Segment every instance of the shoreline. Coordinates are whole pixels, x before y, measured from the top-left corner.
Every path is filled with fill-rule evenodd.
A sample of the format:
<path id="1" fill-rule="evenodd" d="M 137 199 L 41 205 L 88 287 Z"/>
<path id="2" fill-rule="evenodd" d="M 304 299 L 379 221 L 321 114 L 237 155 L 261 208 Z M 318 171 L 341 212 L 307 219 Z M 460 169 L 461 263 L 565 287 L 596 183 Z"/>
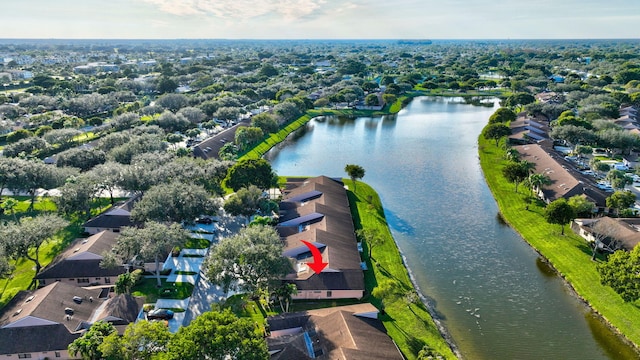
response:
<path id="1" fill-rule="evenodd" d="M 484 179 L 491 192 L 494 199 L 498 207 L 498 213 L 504 222 L 519 235 L 526 244 L 537 253 L 539 257 L 555 274 L 561 278 L 564 285 L 572 296 L 579 301 L 579 303 L 605 326 L 609 329 L 614 336 L 638 356 L 640 356 L 640 347 L 626 334 L 609 319 L 575 287 L 579 285 L 571 281 L 569 264 L 563 264 L 566 266 L 562 269 L 548 256 L 554 254 L 547 254 L 538 246 L 536 241 L 532 241 L 525 233 L 523 228 L 524 224 L 518 224 L 514 214 L 505 214 L 510 207 L 502 203 L 500 195 L 504 192 L 499 183 L 488 175 L 488 170 L 500 163 L 493 164 L 494 153 L 485 150 L 488 147 L 499 150 L 493 143 L 483 140 L 481 134 L 478 138 L 478 156 Z M 562 237 L 568 241 L 572 235 L 572 231 Z M 528 209 L 526 213 L 535 212 L 532 208 L 530 212 Z M 522 193 L 513 193 L 519 196 Z"/>

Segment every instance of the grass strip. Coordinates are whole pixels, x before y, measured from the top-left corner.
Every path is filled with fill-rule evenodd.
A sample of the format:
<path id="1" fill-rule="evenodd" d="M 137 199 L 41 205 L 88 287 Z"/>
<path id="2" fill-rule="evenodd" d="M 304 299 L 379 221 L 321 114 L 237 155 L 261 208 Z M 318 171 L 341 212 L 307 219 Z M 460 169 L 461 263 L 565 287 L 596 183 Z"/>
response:
<path id="1" fill-rule="evenodd" d="M 494 196 L 504 220 L 514 229 L 537 251 L 543 256 L 570 285 L 580 297 L 611 325 L 614 329 L 634 344 L 637 350 L 640 340 L 640 303 L 625 303 L 620 296 L 609 287 L 600 284 L 600 278 L 596 268 L 597 261 L 591 261 L 591 249 L 582 238 L 571 231 L 566 231 L 564 236 L 560 234 L 560 226 L 546 223 L 543 217 L 544 205 L 539 202 L 533 203 L 526 209 L 526 201 L 529 190 L 521 186 L 518 193 L 514 191 L 514 184 L 507 181 L 501 173 L 506 161 L 503 156 L 505 152 L 502 147 L 496 147 L 494 142 L 485 140 L 481 135 L 479 141 L 479 153 L 480 163 L 488 185 Z"/>
<path id="2" fill-rule="evenodd" d="M 365 284 L 367 296 L 362 300 L 370 302 L 381 310 L 384 304 L 385 313 L 380 317 L 388 333 L 398 346 L 407 359 L 417 359 L 418 352 L 426 345 L 442 354 L 447 359 L 455 359 L 456 357 L 443 337 L 425 305 L 421 302 L 414 304 L 408 303 L 403 296 L 390 295 L 384 298 L 378 298 L 370 295 L 374 288 L 382 282 L 390 280 L 397 282 L 401 291 L 406 292 L 414 291 L 414 287 L 411 281 L 401 255 L 389 229 L 380 199 L 375 190 L 365 183 L 357 182 L 357 186 L 350 180 L 344 179 L 345 184 L 356 191 L 348 191 L 348 195 L 355 227 L 357 229 L 365 228 L 378 229 L 383 239 L 382 243 L 372 248 L 372 259 L 366 258 Z M 365 257 L 369 254 L 367 244 L 363 244 Z"/>

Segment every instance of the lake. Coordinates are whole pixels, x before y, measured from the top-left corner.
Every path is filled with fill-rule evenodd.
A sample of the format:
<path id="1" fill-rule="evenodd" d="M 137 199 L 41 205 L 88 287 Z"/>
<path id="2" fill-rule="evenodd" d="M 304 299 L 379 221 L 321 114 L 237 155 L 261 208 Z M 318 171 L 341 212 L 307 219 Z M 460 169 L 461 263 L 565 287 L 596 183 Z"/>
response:
<path id="1" fill-rule="evenodd" d="M 636 356 L 614 336 L 569 290 L 565 284 L 513 230 L 500 221 L 496 203 L 484 180 L 478 159 L 477 138 L 488 119 L 498 106 L 471 106 L 460 98 L 422 97 L 414 100 L 397 115 L 371 118 L 349 118 L 326 117 L 314 119 L 303 129 L 269 152 L 266 157 L 279 175 L 347 177 L 344 171 L 345 164 L 358 164 L 367 171 L 363 180 L 375 188 L 380 194 L 393 235 L 421 292 L 454 341 L 465 359 L 632 359 Z"/>

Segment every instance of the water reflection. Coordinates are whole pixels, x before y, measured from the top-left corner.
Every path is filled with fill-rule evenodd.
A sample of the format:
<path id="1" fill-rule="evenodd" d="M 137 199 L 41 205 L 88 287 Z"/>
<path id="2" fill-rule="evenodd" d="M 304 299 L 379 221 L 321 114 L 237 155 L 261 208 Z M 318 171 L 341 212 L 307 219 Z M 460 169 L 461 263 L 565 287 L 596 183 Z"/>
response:
<path id="1" fill-rule="evenodd" d="M 359 164 L 366 169 L 365 180 L 379 192 L 390 228 L 420 289 L 429 296 L 443 322 L 464 356 L 469 359 L 616 359 L 602 344 L 613 333 L 594 331 L 585 319 L 586 308 L 567 289 L 562 280 L 538 261 L 539 255 L 499 218 L 496 203 L 485 182 L 478 161 L 477 137 L 494 109 L 464 104 L 464 99 L 421 98 L 412 103 L 396 117 L 382 118 L 382 126 L 372 126 L 380 121 L 368 118 L 352 119 L 329 118 L 320 123 L 312 119 L 313 131 L 294 142 L 271 158 L 274 169 L 281 175 L 312 175 L 345 176 L 344 167 L 347 163 Z"/>

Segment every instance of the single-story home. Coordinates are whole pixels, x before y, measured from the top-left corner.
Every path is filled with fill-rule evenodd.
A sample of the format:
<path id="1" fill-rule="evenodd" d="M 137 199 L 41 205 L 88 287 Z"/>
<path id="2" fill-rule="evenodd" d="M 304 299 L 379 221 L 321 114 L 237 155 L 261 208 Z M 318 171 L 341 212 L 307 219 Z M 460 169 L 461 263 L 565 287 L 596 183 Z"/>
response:
<path id="1" fill-rule="evenodd" d="M 76 339 L 96 321 L 102 320 L 118 325 L 131 321 L 134 311 L 137 316 L 139 300 L 122 295 L 111 299 L 103 297 L 104 292 L 99 289 L 88 289 L 61 282 L 56 282 L 34 291 L 20 291 L 0 312 L 0 356 L 4 359 L 24 359 L 28 358 L 39 359 L 76 359 L 67 352 L 68 345 Z"/>
<path id="2" fill-rule="evenodd" d="M 287 313 L 267 318 L 270 335 L 266 338 L 272 360 L 336 359 L 365 360 L 400 360 L 404 359 L 396 345 L 388 335 L 381 321 L 377 319 L 378 311 L 373 305 L 368 303 L 353 305 L 327 308 L 295 313 Z"/>
<path id="3" fill-rule="evenodd" d="M 342 182 L 325 176 L 321 176 L 289 184 L 289 188 L 284 194 L 280 206 L 279 223 L 276 228 L 284 242 L 284 255 L 292 259 L 295 264 L 294 272 L 286 276 L 285 281 L 296 285 L 298 292 L 293 299 L 363 298 L 364 293 L 364 274 L 346 191 Z M 322 261 L 328 264 L 318 275 L 307 264 L 314 261 L 309 248 L 302 241 L 310 243 L 318 249 L 322 255 Z"/>
<path id="4" fill-rule="evenodd" d="M 139 197 L 135 196 L 124 201 L 116 203 L 111 208 L 97 216 L 89 220 L 83 224 L 85 233 L 94 234 L 107 230 L 118 233 L 122 227 L 135 225 L 131 219 L 131 212 L 135 204 L 139 199 Z"/>
<path id="5" fill-rule="evenodd" d="M 640 218 L 613 218 L 605 216 L 598 218 L 575 219 L 571 225 L 572 230 L 590 243 L 597 242 L 598 245 L 610 251 L 614 251 L 619 249 L 632 250 L 640 241 Z"/>
<path id="6" fill-rule="evenodd" d="M 103 253 L 111 251 L 117 242 L 118 234 L 108 230 L 104 230 L 85 239 L 78 239 L 66 249 L 67 250 L 60 254 L 36 276 L 40 287 L 59 281 L 77 286 L 102 285 L 114 285 L 118 276 L 127 271 L 122 265 L 115 268 L 103 268 L 99 265 L 103 258 Z"/>

